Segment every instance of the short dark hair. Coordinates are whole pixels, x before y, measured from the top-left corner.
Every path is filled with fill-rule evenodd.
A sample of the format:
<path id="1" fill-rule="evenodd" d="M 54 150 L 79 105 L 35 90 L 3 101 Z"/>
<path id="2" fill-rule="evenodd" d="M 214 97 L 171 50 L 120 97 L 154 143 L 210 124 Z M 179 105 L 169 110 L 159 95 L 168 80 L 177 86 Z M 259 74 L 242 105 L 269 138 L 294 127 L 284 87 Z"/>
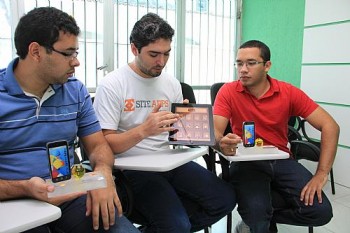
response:
<path id="1" fill-rule="evenodd" d="M 242 44 L 239 48 L 239 49 L 246 48 L 259 48 L 260 50 L 260 55 L 263 59 L 265 61 L 270 61 L 271 55 L 269 47 L 264 43 L 260 41 L 256 40 L 251 40 Z"/>
<path id="2" fill-rule="evenodd" d="M 140 20 L 136 22 L 132 30 L 130 37 L 130 43 L 133 43 L 135 45 L 139 52 L 141 52 L 142 47 L 146 46 L 151 43 L 152 43 L 161 38 L 166 39 L 172 40 L 174 33 L 174 29 L 164 20 L 156 14 L 152 13 L 147 13 L 149 14 L 144 15 Z"/>
<path id="3" fill-rule="evenodd" d="M 53 7 L 39 7 L 41 8 L 36 8 L 30 11 L 25 15 L 21 18 L 16 28 L 14 37 L 15 45 L 17 52 L 18 56 L 23 59 L 27 56 L 28 52 L 28 47 L 30 43 L 35 42 L 45 47 L 50 51 L 54 43 L 58 40 L 60 31 L 78 36 L 80 32 L 80 28 L 78 27 L 76 22 L 74 18 L 66 13 L 60 10 Z"/>

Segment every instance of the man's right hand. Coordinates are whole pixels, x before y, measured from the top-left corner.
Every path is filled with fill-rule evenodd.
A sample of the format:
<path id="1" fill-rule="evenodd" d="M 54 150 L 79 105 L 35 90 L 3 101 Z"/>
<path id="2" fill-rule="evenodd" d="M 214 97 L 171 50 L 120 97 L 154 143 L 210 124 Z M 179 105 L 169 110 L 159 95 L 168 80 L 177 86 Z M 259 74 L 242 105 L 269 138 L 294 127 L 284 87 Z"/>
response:
<path id="1" fill-rule="evenodd" d="M 27 188 L 29 196 L 35 199 L 47 202 L 54 205 L 58 206 L 63 203 L 74 199 L 82 195 L 86 194 L 86 192 L 79 192 L 60 196 L 52 198 L 48 198 L 48 193 L 54 191 L 54 186 L 50 184 L 47 184 L 42 178 L 38 177 L 32 177 L 29 181 L 28 179 L 28 184 Z"/>
<path id="2" fill-rule="evenodd" d="M 232 156 L 236 154 L 237 144 L 241 143 L 242 141 L 241 137 L 238 136 L 238 135 L 230 133 L 229 132 L 226 136 L 222 137 L 220 141 L 219 142 L 219 146 L 220 150 L 224 155 L 228 156 Z"/>
<path id="3" fill-rule="evenodd" d="M 145 122 L 143 124 L 143 129 L 145 138 L 151 136 L 158 135 L 164 132 L 166 132 L 174 130 L 174 129 L 171 125 L 176 122 L 177 122 L 180 117 L 179 114 L 175 114 L 171 112 L 167 111 L 159 111 L 162 105 L 158 105 L 154 107 L 154 108 L 147 118 Z"/>

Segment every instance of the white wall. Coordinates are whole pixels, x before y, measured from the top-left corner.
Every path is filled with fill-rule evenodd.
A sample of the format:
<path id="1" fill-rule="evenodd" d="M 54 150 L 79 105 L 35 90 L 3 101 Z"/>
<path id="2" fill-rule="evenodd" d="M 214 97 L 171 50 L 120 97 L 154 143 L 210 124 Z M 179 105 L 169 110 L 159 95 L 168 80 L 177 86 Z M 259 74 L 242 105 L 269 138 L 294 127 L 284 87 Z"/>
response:
<path id="1" fill-rule="evenodd" d="M 341 131 L 337 155 L 333 168 L 335 180 L 336 183 L 350 187 L 349 169 L 350 159 L 350 0 L 305 0 L 305 11 L 304 32 L 303 51 L 301 81 L 301 89 L 305 91 L 308 95 L 316 101 L 333 116 L 340 126 Z M 320 133 L 308 127 L 311 137 L 319 139 Z M 313 171 L 313 165 L 305 164 Z"/>

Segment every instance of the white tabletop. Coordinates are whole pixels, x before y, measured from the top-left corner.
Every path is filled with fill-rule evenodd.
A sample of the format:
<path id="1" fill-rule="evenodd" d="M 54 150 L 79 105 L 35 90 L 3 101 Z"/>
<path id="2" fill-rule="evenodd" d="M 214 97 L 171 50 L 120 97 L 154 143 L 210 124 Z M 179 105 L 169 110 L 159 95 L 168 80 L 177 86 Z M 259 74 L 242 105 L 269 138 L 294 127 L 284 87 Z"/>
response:
<path id="1" fill-rule="evenodd" d="M 204 155 L 208 153 L 208 146 L 201 146 L 203 147 L 195 148 L 167 149 L 155 152 L 141 154 L 137 154 L 124 156 L 116 156 L 115 162 L 114 164 L 115 168 L 126 170 L 156 171 L 162 172 L 171 170 L 188 162 L 194 159 Z"/>
<path id="2" fill-rule="evenodd" d="M 271 147 L 257 148 L 258 147 L 247 148 L 239 147 L 235 156 L 226 156 L 219 152 L 217 152 L 227 160 L 232 161 L 248 161 L 267 160 L 286 159 L 290 157 L 289 153 L 279 150 L 276 148 Z"/>
<path id="3" fill-rule="evenodd" d="M 30 199 L 21 199 L 17 200 L 4 201 L 0 202 L 0 233 L 6 233 L 19 232 L 31 229 L 38 226 L 48 223 L 57 219 L 61 217 L 61 210 L 57 207 L 48 203 L 36 200 Z"/>

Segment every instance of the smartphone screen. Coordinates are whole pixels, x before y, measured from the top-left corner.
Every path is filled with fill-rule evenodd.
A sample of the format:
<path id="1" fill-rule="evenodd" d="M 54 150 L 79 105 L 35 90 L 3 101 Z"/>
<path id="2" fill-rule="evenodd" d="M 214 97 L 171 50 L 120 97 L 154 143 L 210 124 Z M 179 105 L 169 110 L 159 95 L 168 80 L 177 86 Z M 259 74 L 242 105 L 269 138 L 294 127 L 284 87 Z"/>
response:
<path id="1" fill-rule="evenodd" d="M 250 121 L 246 122 L 243 122 L 243 143 L 244 147 L 253 147 L 255 144 L 255 126 L 254 122 Z"/>
<path id="2" fill-rule="evenodd" d="M 53 182 L 58 182 L 66 180 L 69 180 L 71 177 L 70 161 L 69 156 L 68 142 L 66 141 L 57 141 L 53 142 L 47 143 L 47 151 L 49 158 L 49 164 L 52 181 Z"/>

